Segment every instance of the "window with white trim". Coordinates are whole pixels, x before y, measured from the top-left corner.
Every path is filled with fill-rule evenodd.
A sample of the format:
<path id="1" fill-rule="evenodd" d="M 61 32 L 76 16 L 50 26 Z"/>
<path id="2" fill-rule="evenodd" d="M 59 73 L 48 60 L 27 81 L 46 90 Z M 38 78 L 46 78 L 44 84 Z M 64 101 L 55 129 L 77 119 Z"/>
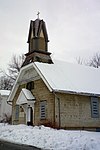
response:
<path id="1" fill-rule="evenodd" d="M 98 97 L 91 97 L 91 117 L 94 118 L 99 118 L 99 106 Z"/>
<path id="2" fill-rule="evenodd" d="M 46 119 L 46 106 L 47 102 L 45 101 L 41 101 L 40 104 L 40 119 Z"/>

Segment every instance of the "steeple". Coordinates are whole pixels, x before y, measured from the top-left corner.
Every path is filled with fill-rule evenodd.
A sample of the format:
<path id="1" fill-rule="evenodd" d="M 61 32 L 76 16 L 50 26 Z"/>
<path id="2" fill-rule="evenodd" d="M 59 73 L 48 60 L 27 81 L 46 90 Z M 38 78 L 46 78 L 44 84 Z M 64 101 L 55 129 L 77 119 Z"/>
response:
<path id="1" fill-rule="evenodd" d="M 31 20 L 30 25 L 29 35 L 28 38 L 29 48 L 29 52 L 33 51 L 34 50 L 42 50 L 47 51 L 47 47 L 49 40 L 48 42 L 48 37 L 46 28 L 45 23 L 43 20 L 37 19 L 34 21 Z"/>
<path id="2" fill-rule="evenodd" d="M 38 14 L 38 18 L 34 21 L 31 20 L 30 23 L 29 33 L 28 38 L 28 42 L 27 40 L 28 46 L 28 53 L 24 55 L 26 55 L 26 57 L 25 61 L 22 66 L 24 66 L 32 62 L 39 61 L 37 62 L 49 63 L 53 63 L 51 57 L 50 58 L 51 53 L 49 52 L 48 51 L 48 45 L 49 39 L 48 41 L 48 36 L 45 23 L 44 21 L 39 19 L 39 11 Z"/>

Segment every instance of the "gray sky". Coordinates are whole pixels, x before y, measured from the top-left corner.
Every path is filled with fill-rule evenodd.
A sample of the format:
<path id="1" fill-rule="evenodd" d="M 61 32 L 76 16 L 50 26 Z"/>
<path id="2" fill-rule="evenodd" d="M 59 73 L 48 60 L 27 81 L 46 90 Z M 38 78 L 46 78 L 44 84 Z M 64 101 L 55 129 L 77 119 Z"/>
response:
<path id="1" fill-rule="evenodd" d="M 40 11 L 40 19 L 43 19 L 46 23 L 46 25 L 50 42 L 49 43 L 49 52 L 51 52 L 53 58 L 72 62 L 76 62 L 76 58 L 80 57 L 88 59 L 89 58 L 95 54 L 95 52 L 100 52 L 100 0 L 50 0 L 0 0 L 0 67 L 3 69 L 7 68 L 7 65 L 11 59 L 11 58 L 13 54 L 20 54 L 24 53 L 24 54 L 28 52 L 28 48 L 27 41 L 29 28 L 30 20 L 35 20 L 37 17 L 37 12 Z"/>

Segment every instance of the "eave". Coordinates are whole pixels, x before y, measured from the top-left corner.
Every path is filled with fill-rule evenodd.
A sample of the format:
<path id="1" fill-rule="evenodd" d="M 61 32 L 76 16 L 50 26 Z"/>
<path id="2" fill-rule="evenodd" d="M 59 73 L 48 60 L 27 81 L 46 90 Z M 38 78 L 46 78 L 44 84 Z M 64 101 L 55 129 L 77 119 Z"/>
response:
<path id="1" fill-rule="evenodd" d="M 58 93 L 71 94 L 79 95 L 83 96 L 81 95 L 85 96 L 89 96 L 100 97 L 100 94 L 92 93 L 82 92 L 72 91 L 64 90 L 60 90 L 54 89 L 53 92 Z"/>
<path id="2" fill-rule="evenodd" d="M 12 103 L 14 97 L 20 84 L 19 85 L 19 80 L 22 75 L 23 77 L 24 72 L 29 69 L 34 68 L 42 79 L 50 91 L 51 93 L 53 90 L 51 86 L 50 86 L 48 82 L 40 71 L 38 67 L 37 67 L 35 63 L 31 63 L 26 66 L 22 67 L 18 76 L 13 87 L 11 92 L 9 96 L 7 101 L 8 103 Z"/>

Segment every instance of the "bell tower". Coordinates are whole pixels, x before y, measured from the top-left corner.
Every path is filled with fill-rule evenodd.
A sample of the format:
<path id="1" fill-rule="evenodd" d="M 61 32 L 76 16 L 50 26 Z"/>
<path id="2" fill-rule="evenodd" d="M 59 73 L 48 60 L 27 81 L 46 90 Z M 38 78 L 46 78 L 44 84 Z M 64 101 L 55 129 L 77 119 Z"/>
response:
<path id="1" fill-rule="evenodd" d="M 39 13 L 37 14 L 38 16 L 38 18 L 34 21 L 31 20 L 30 25 L 28 39 L 27 44 L 28 42 L 28 53 L 24 54 L 26 55 L 26 58 L 22 66 L 24 66 L 32 62 L 38 62 L 49 63 L 53 63 L 51 57 L 50 58 L 51 53 L 49 52 L 48 51 L 48 45 L 49 39 L 48 41 L 48 36 L 45 23 L 44 21 L 39 19 Z"/>

